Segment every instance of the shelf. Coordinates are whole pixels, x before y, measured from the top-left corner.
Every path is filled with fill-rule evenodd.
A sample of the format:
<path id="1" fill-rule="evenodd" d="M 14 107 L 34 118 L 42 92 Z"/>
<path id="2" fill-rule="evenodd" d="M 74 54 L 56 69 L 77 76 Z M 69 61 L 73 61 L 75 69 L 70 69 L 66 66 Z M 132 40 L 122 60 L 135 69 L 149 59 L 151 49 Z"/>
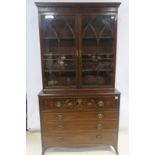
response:
<path id="1" fill-rule="evenodd" d="M 103 37 L 95 38 L 97 37 L 93 38 L 95 37 L 86 37 L 82 38 L 83 40 L 90 39 L 94 39 L 98 40 L 105 39 L 113 39 L 113 37 L 111 36 L 107 36 Z"/>
<path id="2" fill-rule="evenodd" d="M 58 86 L 63 85 L 74 85 L 76 82 L 76 77 L 74 76 L 75 77 L 62 76 L 64 77 L 56 76 L 58 77 L 48 79 L 48 85 L 51 86 L 49 85 L 53 86 L 57 86 L 56 85 Z"/>
<path id="3" fill-rule="evenodd" d="M 104 51 L 104 54 L 102 50 L 102 53 L 98 52 L 100 53 L 94 52 L 88 52 L 90 53 L 84 52 L 82 53 L 82 57 L 83 55 L 86 56 L 84 55 L 91 56 L 89 55 L 94 56 L 98 55 L 96 56 L 108 55 L 112 55 L 114 54 L 109 52 L 105 53 Z"/>
<path id="4" fill-rule="evenodd" d="M 64 55 L 75 56 L 75 53 L 74 52 L 70 53 L 59 53 L 55 54 L 57 53 L 54 53 L 50 52 L 52 53 L 48 52 L 50 53 L 46 53 L 42 54 L 45 55 L 49 56 L 47 55 L 52 56 L 59 56 Z M 93 53 L 87 53 L 83 52 L 82 55 L 83 56 L 91 56 L 89 55 L 93 56 L 97 56 L 96 55 L 98 56 L 107 55 L 113 55 L 113 53 L 97 53 L 91 52 Z"/>
<path id="5" fill-rule="evenodd" d="M 105 88 L 110 87 L 111 87 L 112 84 L 98 83 L 84 83 L 83 81 L 82 85 L 83 83 L 83 87 L 91 88 L 94 87 L 99 87 L 97 88 L 103 87 L 107 87 Z"/>
<path id="6" fill-rule="evenodd" d="M 93 61 L 92 58 L 82 58 L 82 61 Z M 99 59 L 96 60 L 100 61 L 107 60 L 112 60 L 112 58 L 103 58 Z M 95 61 L 94 63 L 96 63 Z"/>
<path id="7" fill-rule="evenodd" d="M 107 72 L 112 71 L 114 70 L 110 69 L 102 69 L 98 70 L 94 69 L 83 69 L 82 72 L 100 72 L 105 71 L 103 72 L 109 71 Z"/>
<path id="8" fill-rule="evenodd" d="M 63 61 L 74 61 L 76 59 L 72 58 L 74 59 L 63 59 L 59 58 L 55 58 L 53 59 L 43 59 L 41 60 L 48 61 L 52 61 L 50 60 L 56 61 L 60 59 Z"/>
<path id="9" fill-rule="evenodd" d="M 76 38 L 68 37 L 61 38 L 51 37 L 43 37 L 43 39 L 50 40 L 74 40 Z"/>
<path id="10" fill-rule="evenodd" d="M 63 69 L 65 70 L 57 69 L 58 70 L 54 69 L 46 69 L 45 72 L 76 72 L 76 70 L 69 70 Z"/>
<path id="11" fill-rule="evenodd" d="M 57 38 L 55 37 L 43 37 L 43 39 L 50 40 L 73 40 L 76 38 L 70 37 Z M 85 37 L 81 39 L 85 40 L 89 39 L 87 40 L 92 39 L 90 40 L 94 39 L 96 40 L 107 39 L 113 39 L 113 37 L 111 36 L 107 36 L 103 37 L 96 38 L 92 37 Z"/>
<path id="12" fill-rule="evenodd" d="M 75 53 L 74 52 L 70 53 L 56 53 L 58 54 L 54 53 L 50 52 L 52 53 L 45 53 L 42 55 L 49 56 L 59 56 L 66 55 L 71 56 L 75 56 Z M 74 54 L 73 55 L 73 53 L 74 53 Z"/>

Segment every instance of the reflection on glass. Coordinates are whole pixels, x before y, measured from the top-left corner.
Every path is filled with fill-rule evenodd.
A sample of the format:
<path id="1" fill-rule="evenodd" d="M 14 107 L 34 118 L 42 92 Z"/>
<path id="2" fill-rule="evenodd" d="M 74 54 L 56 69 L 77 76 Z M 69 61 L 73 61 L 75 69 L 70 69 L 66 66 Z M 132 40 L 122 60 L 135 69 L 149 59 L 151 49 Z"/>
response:
<path id="1" fill-rule="evenodd" d="M 46 14 L 45 19 L 54 19 L 54 16 L 52 15 L 47 15 Z"/>

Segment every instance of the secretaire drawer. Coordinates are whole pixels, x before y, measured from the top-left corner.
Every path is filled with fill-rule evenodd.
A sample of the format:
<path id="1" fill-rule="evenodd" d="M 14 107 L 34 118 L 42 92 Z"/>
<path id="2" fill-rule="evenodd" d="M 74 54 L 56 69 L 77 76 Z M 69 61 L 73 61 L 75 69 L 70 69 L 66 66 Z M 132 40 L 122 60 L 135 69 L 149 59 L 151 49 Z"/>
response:
<path id="1" fill-rule="evenodd" d="M 73 110 L 75 105 L 75 99 L 73 98 L 50 98 L 46 97 L 48 98 L 42 98 L 40 101 L 40 105 L 41 111 L 47 111 L 62 110 Z"/>
<path id="2" fill-rule="evenodd" d="M 41 113 L 41 117 L 43 121 L 69 121 L 86 120 L 92 120 L 90 121 L 97 120 L 117 120 L 118 118 L 118 111 L 101 111 L 99 112 L 71 112 L 63 113 L 65 112 L 61 113 L 49 113 L 51 112 L 47 113 Z"/>
<path id="3" fill-rule="evenodd" d="M 107 110 L 118 109 L 119 105 L 118 98 L 118 96 L 104 96 L 102 97 L 87 97 L 69 98 L 53 98 L 49 97 L 41 98 L 40 101 L 40 107 L 41 111 L 58 111 L 56 110 L 65 111 L 87 111 L 96 109 L 97 110 L 103 109 Z"/>
<path id="4" fill-rule="evenodd" d="M 106 110 L 110 109 L 108 110 L 113 109 L 118 109 L 119 105 L 118 104 L 118 97 L 116 96 L 106 96 L 102 97 L 89 97 L 79 98 L 81 97 L 76 98 L 76 105 L 77 109 L 85 109 L 89 110 L 94 109 L 106 109 Z"/>
<path id="5" fill-rule="evenodd" d="M 111 130 L 116 130 L 117 128 L 117 120 L 107 120 L 103 121 L 80 121 L 74 122 L 76 121 L 66 122 L 60 122 L 52 123 L 54 122 L 44 123 L 42 125 L 42 129 L 43 133 L 48 134 L 50 134 L 54 132 L 67 132 L 84 131 L 82 130 L 87 131 L 85 130 L 90 131 L 94 131 Z"/>

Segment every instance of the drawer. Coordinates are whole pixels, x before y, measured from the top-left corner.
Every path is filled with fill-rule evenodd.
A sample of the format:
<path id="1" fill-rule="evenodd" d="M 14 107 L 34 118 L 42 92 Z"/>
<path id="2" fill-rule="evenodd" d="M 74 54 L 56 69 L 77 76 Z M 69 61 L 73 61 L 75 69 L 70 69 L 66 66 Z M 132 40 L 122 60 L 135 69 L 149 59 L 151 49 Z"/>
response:
<path id="1" fill-rule="evenodd" d="M 93 121 L 84 121 L 76 122 L 76 124 L 73 120 L 73 122 L 69 122 L 55 123 L 51 122 L 47 123 L 43 123 L 42 126 L 42 130 L 44 134 L 52 134 L 54 132 L 70 132 L 75 131 L 73 132 L 78 131 L 86 131 L 86 130 L 90 131 L 94 131 L 111 130 L 116 130 L 117 128 L 117 120 L 106 120 L 104 121 L 97 121 L 99 122 Z"/>
<path id="2" fill-rule="evenodd" d="M 81 110 L 86 109 L 88 110 L 93 109 L 110 109 L 108 110 L 113 109 L 118 109 L 118 97 L 114 96 L 106 96 L 102 97 L 98 97 L 82 98 L 77 98 L 76 101 L 76 108 L 79 109 L 83 109 Z"/>
<path id="3" fill-rule="evenodd" d="M 90 133 L 86 132 L 74 133 L 62 133 L 45 136 L 44 134 L 43 139 L 44 145 L 45 145 L 49 144 L 53 146 L 59 146 L 79 144 L 110 144 L 110 145 L 115 144 L 117 140 L 117 136 L 116 132 L 112 132 L 108 131 L 109 132 L 104 132 L 100 133 L 94 132 Z"/>
<path id="4" fill-rule="evenodd" d="M 118 109 L 119 105 L 118 104 L 118 97 L 116 96 L 105 96 L 103 97 L 88 97 L 80 98 L 82 97 L 76 98 L 49 98 L 51 97 L 41 98 L 40 101 L 40 107 L 41 111 L 58 111 L 56 110 L 65 111 L 85 111 L 97 109 L 97 110 L 102 109 L 110 110 L 113 109 Z"/>
<path id="5" fill-rule="evenodd" d="M 40 101 L 40 107 L 41 111 L 52 111 L 57 110 L 55 111 L 60 110 L 73 110 L 75 105 L 75 99 L 71 98 L 42 98 Z"/>
<path id="6" fill-rule="evenodd" d="M 73 112 L 63 113 L 65 112 L 61 113 L 41 113 L 41 117 L 42 121 L 46 122 L 47 121 L 58 121 L 56 122 L 61 121 L 59 122 L 64 121 L 69 121 L 86 120 L 94 121 L 99 120 L 117 120 L 118 118 L 118 111 L 102 111 L 98 112 Z"/>

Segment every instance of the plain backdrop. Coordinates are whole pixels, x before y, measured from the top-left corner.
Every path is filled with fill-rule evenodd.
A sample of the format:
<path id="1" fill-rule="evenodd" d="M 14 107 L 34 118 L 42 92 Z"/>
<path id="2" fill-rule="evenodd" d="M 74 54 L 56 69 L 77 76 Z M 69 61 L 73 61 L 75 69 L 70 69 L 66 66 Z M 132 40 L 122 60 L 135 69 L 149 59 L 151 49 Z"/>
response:
<path id="1" fill-rule="evenodd" d="M 128 41 L 129 35 L 129 23 L 128 19 L 129 17 L 128 12 L 129 14 L 128 7 L 128 0 L 118 0 L 120 1 L 115 0 L 111 1 L 112 0 L 106 1 L 102 0 L 94 1 L 91 0 L 87 1 L 79 0 L 61 1 L 57 0 L 45 1 L 41 1 L 27 0 L 27 11 L 26 24 L 27 28 L 26 47 L 27 45 L 26 54 L 26 72 L 27 106 L 27 111 L 28 129 L 32 130 L 36 130 L 40 129 L 39 109 L 38 102 L 38 98 L 37 96 L 40 91 L 42 88 L 41 68 L 40 55 L 39 34 L 38 25 L 38 15 L 37 8 L 34 3 L 35 2 L 122 2 L 122 3 L 119 9 L 118 18 L 118 27 L 117 50 L 116 79 L 116 83 L 115 87 L 121 91 L 121 96 L 120 117 L 120 129 L 128 129 L 128 114 L 129 96 L 128 98 L 129 93 L 128 82 L 129 84 L 128 76 L 129 78 L 128 72 L 128 68 L 129 62 L 128 64 L 129 50 L 129 39 Z"/>

